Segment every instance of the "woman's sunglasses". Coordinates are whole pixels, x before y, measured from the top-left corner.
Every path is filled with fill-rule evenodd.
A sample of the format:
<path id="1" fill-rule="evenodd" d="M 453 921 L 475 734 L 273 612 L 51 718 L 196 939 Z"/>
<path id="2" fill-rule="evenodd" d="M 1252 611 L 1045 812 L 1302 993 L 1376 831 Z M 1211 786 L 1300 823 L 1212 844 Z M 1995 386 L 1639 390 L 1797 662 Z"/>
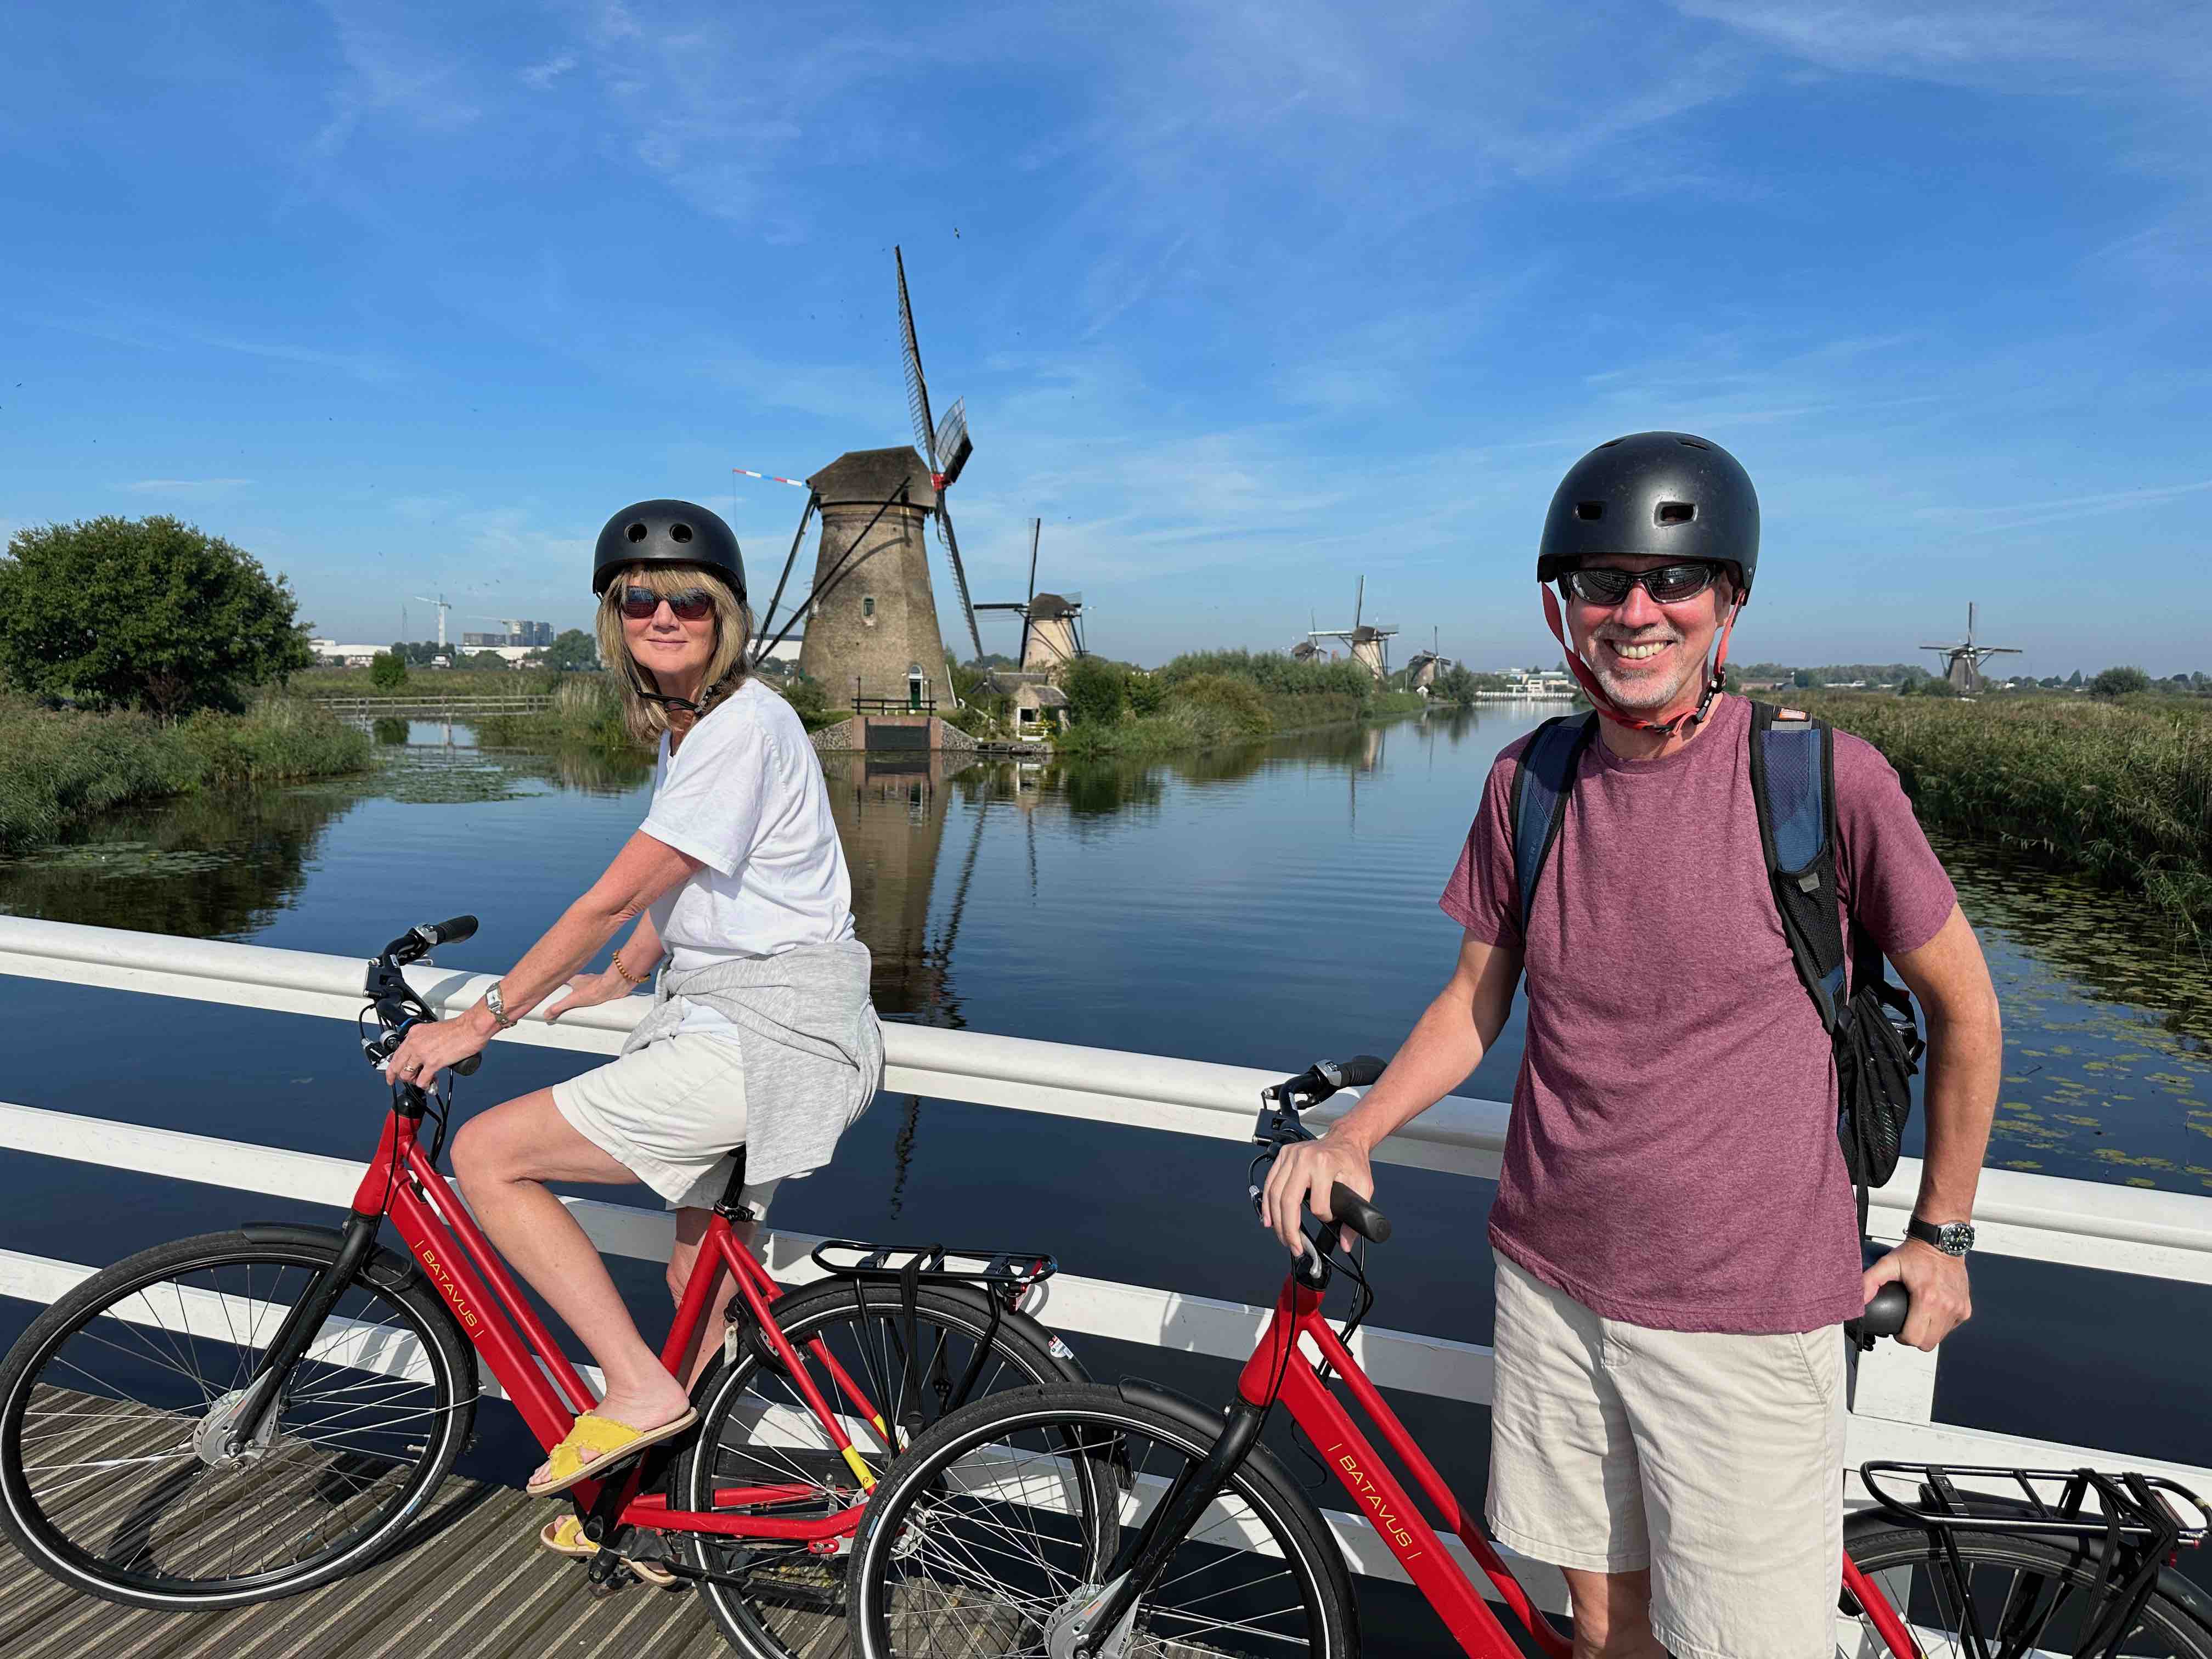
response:
<path id="1" fill-rule="evenodd" d="M 618 604 L 623 617 L 635 620 L 646 620 L 653 617 L 665 599 L 676 618 L 686 622 L 699 622 L 713 615 L 714 605 L 711 594 L 704 588 L 690 587 L 666 596 L 643 586 L 625 586 Z"/>
<path id="2" fill-rule="evenodd" d="M 1624 602 L 1633 586 L 1641 584 L 1654 602 L 1662 605 L 1682 603 L 1705 592 L 1713 582 L 1721 568 L 1714 562 L 1698 562 L 1670 564 L 1639 572 L 1602 567 L 1583 567 L 1566 573 L 1563 580 L 1574 596 L 1586 603 L 1613 607 Z"/>

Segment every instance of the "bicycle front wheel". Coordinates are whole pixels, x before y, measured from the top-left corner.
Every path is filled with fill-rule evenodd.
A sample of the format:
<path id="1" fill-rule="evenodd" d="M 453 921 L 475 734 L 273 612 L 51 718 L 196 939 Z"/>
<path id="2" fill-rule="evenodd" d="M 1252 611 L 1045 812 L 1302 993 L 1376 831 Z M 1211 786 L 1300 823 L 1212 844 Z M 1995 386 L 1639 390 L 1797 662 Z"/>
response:
<path id="1" fill-rule="evenodd" d="M 865 1659 L 951 1659 L 975 1654 L 1046 1656 L 1085 1591 L 1095 1589 L 1163 1496 L 1203 1462 L 1220 1433 L 1220 1420 L 1129 1397 L 1115 1388 L 1084 1385 L 1011 1392 L 951 1415 L 912 1448 L 870 1501 L 855 1548 L 848 1614 L 854 1642 Z M 1210 1659 L 1213 1656 L 1292 1656 L 1351 1659 L 1358 1653 L 1355 1603 L 1344 1563 L 1319 1513 L 1266 1451 L 1255 1448 L 1181 1541 L 1137 1606 L 1124 1645 L 1111 1650 L 1131 1659 Z"/>
<path id="2" fill-rule="evenodd" d="M 1033 1321 L 997 1314 L 983 1294 L 958 1286 L 920 1287 L 910 1309 L 896 1285 L 831 1281 L 784 1296 L 773 1305 L 777 1321 L 861 1459 L 879 1476 L 914 1431 L 965 1403 L 1010 1389 L 1083 1379 L 1073 1357 Z M 671 1473 L 671 1501 L 684 1509 L 782 1520 L 820 1518 L 868 1500 L 867 1492 L 759 1331 L 744 1326 L 737 1357 L 702 1377 L 696 1392 L 701 1431 Z M 819 1553 L 801 1541 L 693 1535 L 688 1541 L 693 1567 L 714 1575 L 700 1586 L 726 1638 L 751 1659 L 833 1659 L 851 1650 L 834 1621 L 844 1611 L 849 1540 L 825 1540 Z"/>
<path id="3" fill-rule="evenodd" d="M 469 1434 L 477 1385 L 474 1356 L 443 1307 L 400 1262 L 373 1260 L 349 1287 L 285 1383 L 276 1411 L 242 1449 L 231 1450 L 228 1418 L 285 1316 L 336 1257 L 336 1243 L 218 1232 L 154 1248 L 91 1276 L 33 1322 L 0 1366 L 0 1527 L 33 1564 L 77 1588 L 119 1602 L 167 1609 L 215 1609 L 292 1595 L 370 1564 L 419 1516 Z"/>
<path id="4" fill-rule="evenodd" d="M 1953 1574 L 1946 1566 L 1941 1545 L 1918 1528 L 1879 1526 L 1856 1532 L 1846 1540 L 1849 1555 L 1909 1625 L 1928 1659 L 1945 1659 L 1977 1651 L 1966 1635 L 1971 1623 L 1988 1644 L 1988 1652 L 2033 1656 L 2072 1655 L 2079 1651 L 2105 1606 L 2097 1557 L 2085 1548 L 2014 1534 L 1962 1533 L 1956 1538 L 1963 1574 Z M 2166 1574 L 2108 1652 L 2136 1659 L 2212 1659 L 2212 1629 L 2182 1598 L 2191 1593 L 2174 1583 Z M 1856 1659 L 1890 1652 L 1865 1616 L 1846 1594 L 1839 1611 L 1838 1654 Z"/>

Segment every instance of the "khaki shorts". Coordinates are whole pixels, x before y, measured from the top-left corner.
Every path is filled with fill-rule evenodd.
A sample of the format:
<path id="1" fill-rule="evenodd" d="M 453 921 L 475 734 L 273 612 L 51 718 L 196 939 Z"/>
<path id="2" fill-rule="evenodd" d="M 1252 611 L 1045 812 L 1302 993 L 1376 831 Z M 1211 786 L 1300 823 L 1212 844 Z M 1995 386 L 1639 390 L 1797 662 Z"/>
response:
<path id="1" fill-rule="evenodd" d="M 1490 1529 L 1503 1542 L 1537 1561 L 1595 1571 L 1651 1571 L 1651 1626 L 1666 1650 L 1683 1659 L 1832 1659 L 1840 1574 L 1845 1403 L 1844 1339 L 1838 1326 L 1802 1334 L 1749 1335 L 1651 1330 L 1602 1317 L 1498 1255 L 1492 1455 L 1486 1510 Z"/>
<path id="2" fill-rule="evenodd" d="M 746 1138 L 747 1109 L 743 1057 L 736 1044 L 714 1036 L 679 1031 L 552 1087 L 553 1103 L 573 1127 L 659 1194 L 672 1207 L 710 1208 L 721 1200 L 735 1164 L 731 1154 Z M 743 1197 L 763 1218 L 776 1182 L 746 1186 Z"/>

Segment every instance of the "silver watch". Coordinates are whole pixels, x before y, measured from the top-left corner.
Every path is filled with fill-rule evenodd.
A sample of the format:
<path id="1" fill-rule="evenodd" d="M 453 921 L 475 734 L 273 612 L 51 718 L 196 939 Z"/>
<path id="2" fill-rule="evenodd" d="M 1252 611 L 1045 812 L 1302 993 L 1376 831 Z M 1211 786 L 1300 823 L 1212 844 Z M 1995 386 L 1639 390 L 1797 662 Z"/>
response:
<path id="1" fill-rule="evenodd" d="M 507 1013 L 501 984 L 495 981 L 484 994 L 488 1009 L 500 1030 L 509 1029 L 520 1023 L 520 1017 L 511 1017 Z"/>

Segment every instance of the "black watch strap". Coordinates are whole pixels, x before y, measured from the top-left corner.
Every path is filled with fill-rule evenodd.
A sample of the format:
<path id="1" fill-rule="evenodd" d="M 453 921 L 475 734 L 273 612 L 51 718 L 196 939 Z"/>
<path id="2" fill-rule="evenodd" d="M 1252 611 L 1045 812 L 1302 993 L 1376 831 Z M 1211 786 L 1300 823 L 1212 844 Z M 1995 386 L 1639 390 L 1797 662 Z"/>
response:
<path id="1" fill-rule="evenodd" d="M 1905 1231 L 1906 1237 L 1926 1243 L 1948 1255 L 1962 1258 L 1972 1248 L 1976 1231 L 1971 1223 L 1934 1224 L 1915 1217 L 1909 1220 Z"/>

